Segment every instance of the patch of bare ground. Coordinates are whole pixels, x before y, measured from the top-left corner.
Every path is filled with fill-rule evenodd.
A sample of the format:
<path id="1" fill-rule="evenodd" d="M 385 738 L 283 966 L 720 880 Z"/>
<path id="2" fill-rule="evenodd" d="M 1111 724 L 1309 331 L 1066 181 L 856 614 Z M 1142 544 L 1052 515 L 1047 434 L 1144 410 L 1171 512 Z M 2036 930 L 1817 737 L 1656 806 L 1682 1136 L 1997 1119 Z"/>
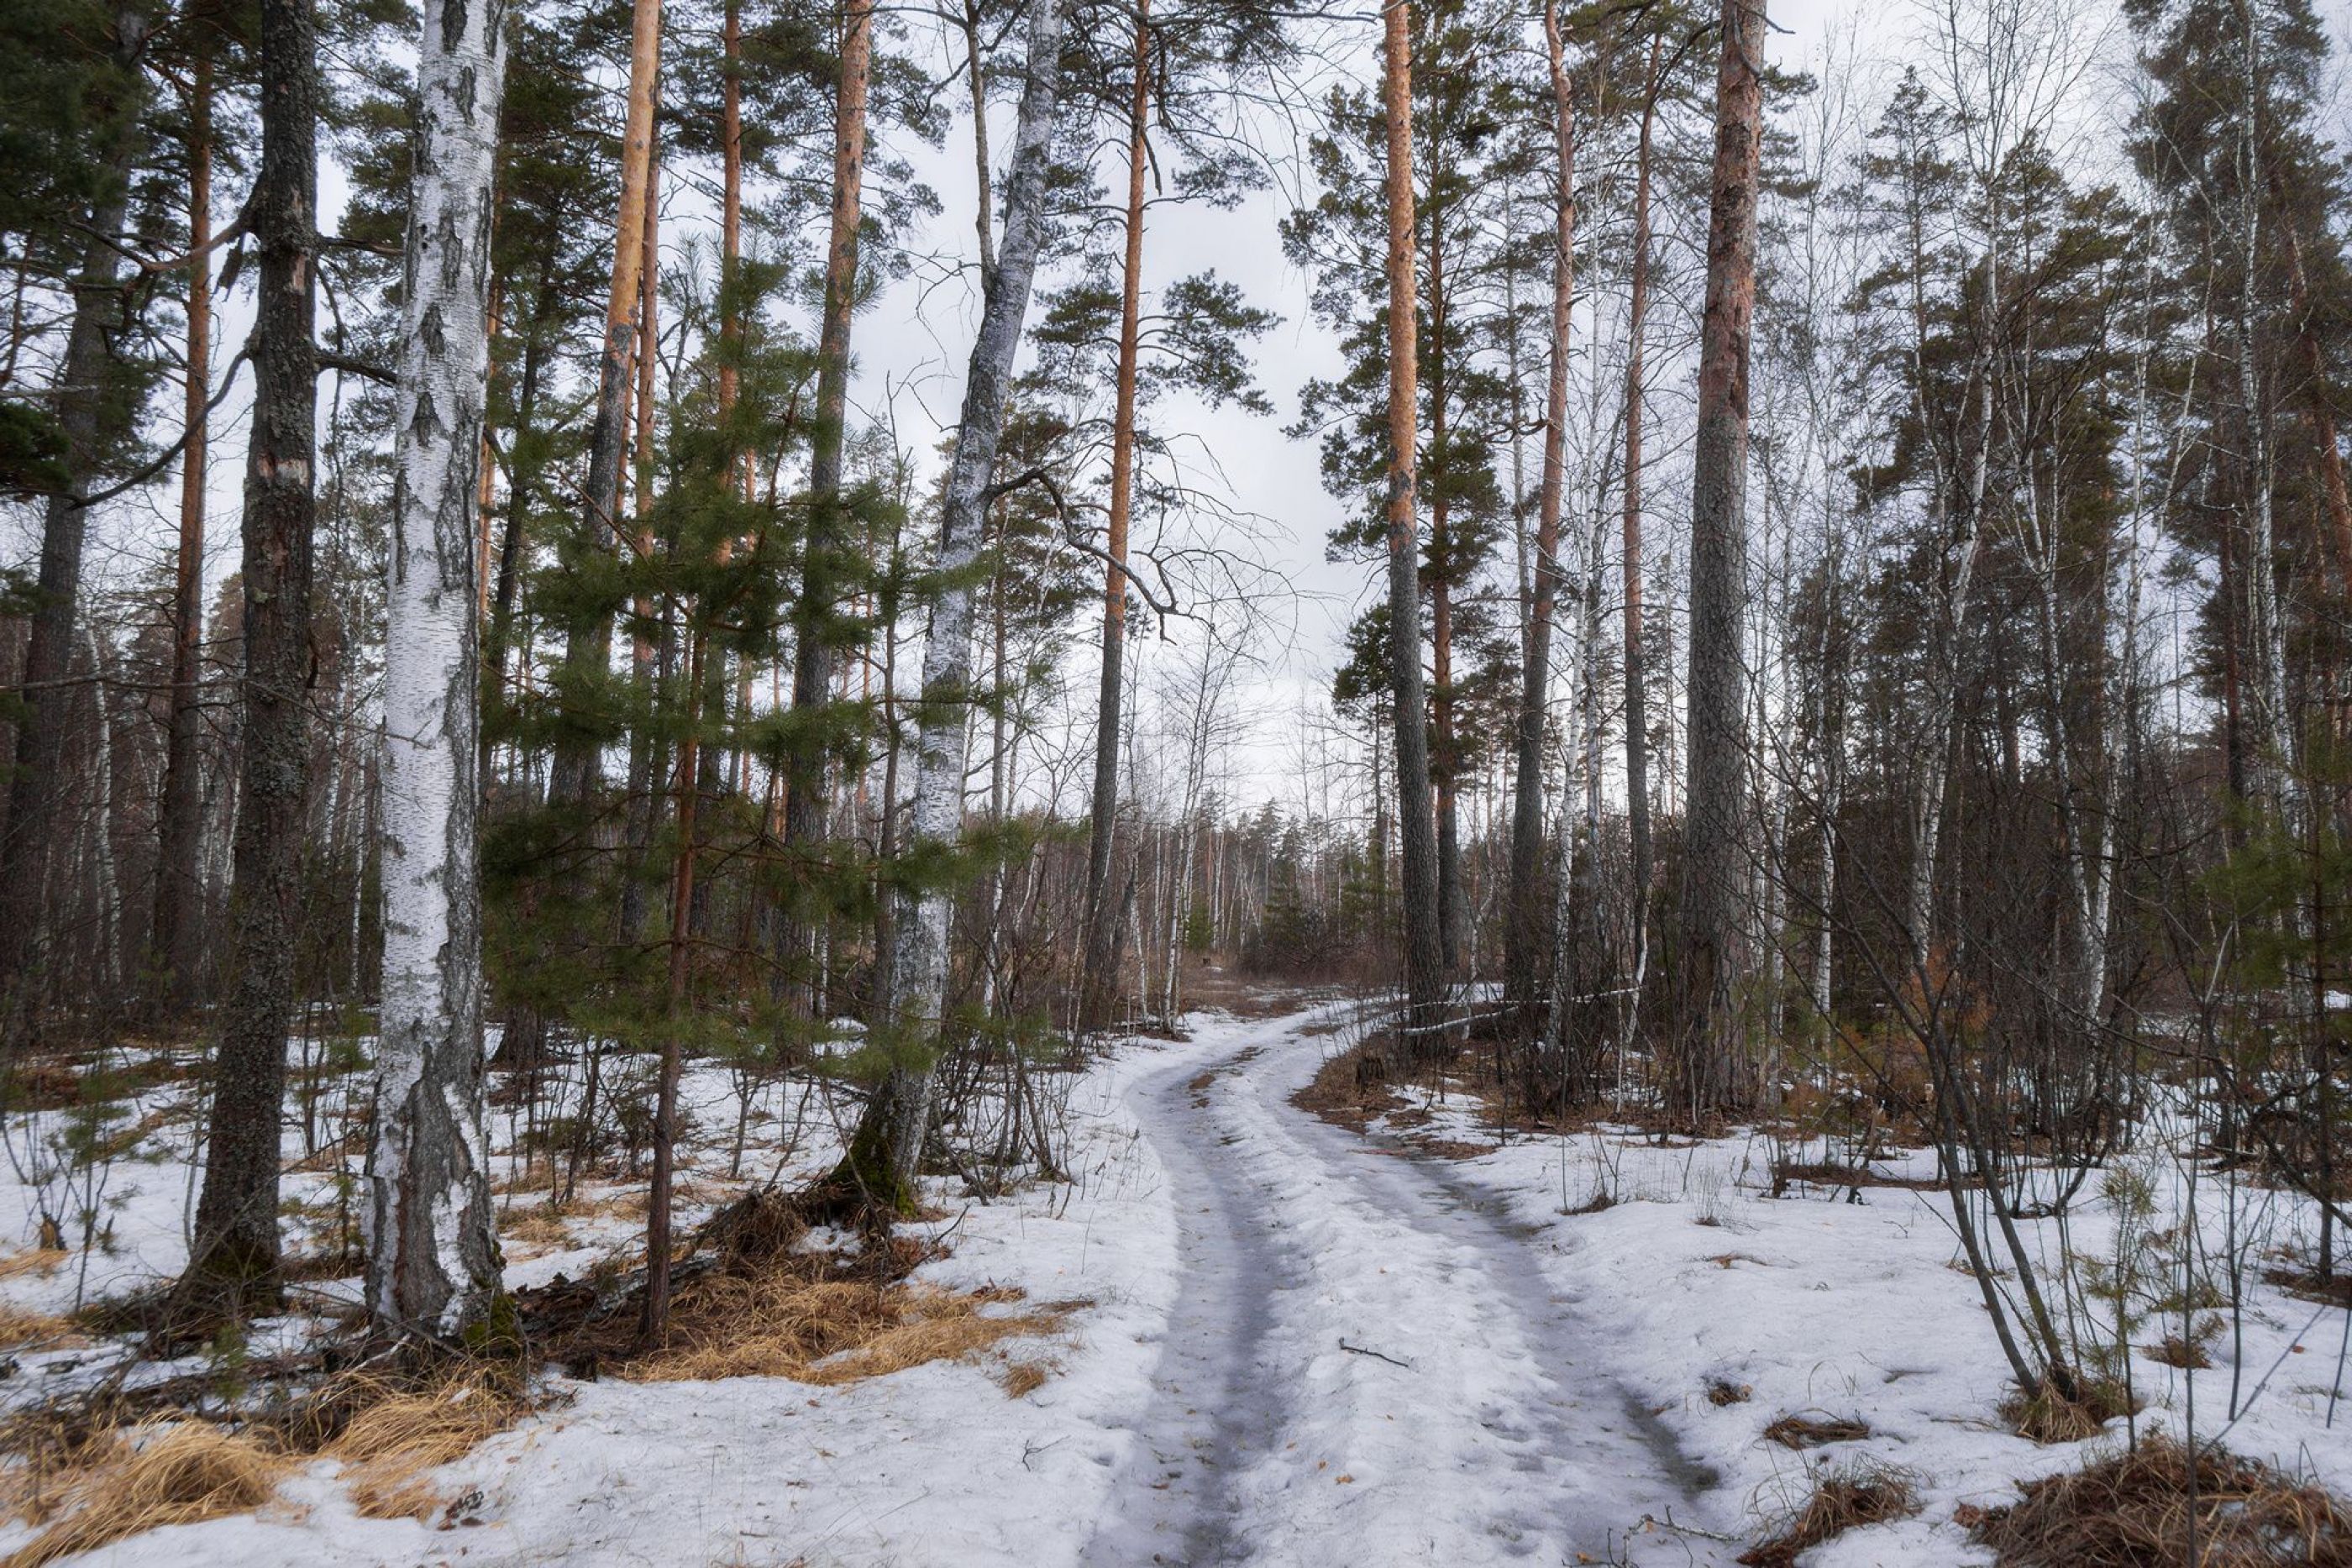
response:
<path id="1" fill-rule="evenodd" d="M 1941 1191 L 1946 1184 L 1939 1176 L 1906 1176 L 1874 1171 L 1869 1165 L 1833 1161 L 1801 1161 L 1777 1158 L 1770 1164 L 1771 1197 L 1785 1197 L 1791 1188 L 1809 1187 L 1856 1191 L 1864 1187 L 1881 1187 L 1919 1191 Z"/>
<path id="2" fill-rule="evenodd" d="M 1892 1467 L 1864 1464 L 1843 1472 L 1818 1472 L 1811 1494 L 1782 1519 L 1775 1533 L 1737 1559 L 1750 1568 L 1792 1568 L 1802 1553 L 1853 1529 L 1900 1520 L 1917 1512 L 1920 1504 L 1910 1475 Z"/>
<path id="3" fill-rule="evenodd" d="M 2352 1273 L 2322 1274 L 2315 1269 L 2282 1266 L 2266 1270 L 2263 1276 L 2265 1281 L 2302 1299 L 2352 1309 Z"/>
<path id="4" fill-rule="evenodd" d="M 1497 1145 L 1449 1138 L 1421 1131 L 1436 1120 L 1430 1112 L 1408 1100 L 1391 1086 L 1390 1054 L 1377 1038 L 1328 1059 L 1310 1082 L 1292 1096 L 1292 1104 L 1328 1122 L 1361 1134 L 1370 1132 L 1372 1122 L 1381 1121 L 1384 1131 L 1399 1134 L 1414 1155 L 1446 1159 L 1476 1158 L 1495 1152 Z"/>
<path id="5" fill-rule="evenodd" d="M 1991 1548 L 2000 1568 L 2139 1568 L 2143 1564 L 2198 1562 L 2205 1568 L 2265 1568 L 2290 1563 L 2337 1568 L 2352 1563 L 2352 1517 L 2345 1503 L 2318 1487 L 2214 1447 L 2199 1448 L 2195 1455 L 2160 1433 L 2072 1471 L 2022 1484 L 2021 1502 L 2000 1509 L 1961 1508 L 1954 1517 L 1979 1542 Z"/>
<path id="6" fill-rule="evenodd" d="M 1185 1004 L 1194 1009 L 1215 1009 L 1245 1019 L 1268 1019 L 1297 1011 L 1311 999 L 1308 990 L 1299 986 L 1252 978 L 1221 967 L 1197 963 L 1187 965 L 1181 983 Z"/>
<path id="7" fill-rule="evenodd" d="M 1384 1058 L 1376 1051 L 1360 1047 L 1328 1057 L 1307 1084 L 1292 1096 L 1292 1104 L 1328 1122 L 1360 1134 L 1367 1132 L 1372 1121 L 1409 1111 L 1411 1103 L 1389 1085 Z"/>

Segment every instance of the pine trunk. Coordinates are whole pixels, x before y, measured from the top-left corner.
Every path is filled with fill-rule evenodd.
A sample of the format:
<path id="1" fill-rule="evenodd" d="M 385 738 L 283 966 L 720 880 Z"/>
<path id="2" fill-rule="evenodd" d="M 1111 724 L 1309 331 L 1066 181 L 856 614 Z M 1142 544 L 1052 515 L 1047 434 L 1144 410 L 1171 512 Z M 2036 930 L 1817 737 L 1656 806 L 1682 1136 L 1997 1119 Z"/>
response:
<path id="1" fill-rule="evenodd" d="M 836 97 L 831 222 L 819 341 L 815 419 L 812 434 L 810 500 L 801 588 L 794 612 L 793 711 L 814 716 L 828 704 L 833 676 L 832 645 L 845 583 L 858 543 L 843 525 L 841 489 L 852 331 L 856 293 L 873 16 L 872 0 L 845 0 Z M 821 855 L 826 834 L 828 768 L 821 726 L 810 726 L 788 754 L 783 837 L 789 852 L 804 860 Z M 812 939 L 823 927 L 825 899 L 803 892 L 804 904 L 785 910 L 783 961 L 804 1017 L 822 1016 L 826 984 Z M 803 877 L 803 890 L 823 888 L 824 879 L 813 873 Z"/>
<path id="2" fill-rule="evenodd" d="M 368 1303 L 378 1333 L 451 1339 L 483 1319 L 499 1287 L 499 1254 L 487 1176 L 488 1152 L 483 1098 L 481 917 L 477 848 L 478 708 L 477 559 L 471 540 L 488 402 L 490 248 L 499 123 L 506 57 L 496 0 L 452 0 L 426 10 L 418 64 L 418 137 L 405 259 L 392 535 L 388 550 L 383 822 L 383 955 L 374 1136 L 370 1168 Z"/>
<path id="3" fill-rule="evenodd" d="M 627 106 L 622 148 L 620 201 L 588 455 L 581 548 L 603 552 L 614 547 L 623 463 L 627 446 L 627 410 L 638 340 L 645 229 L 661 38 L 661 0 L 635 0 Z M 573 735 L 559 743 L 550 782 L 551 800 L 569 803 L 584 802 L 596 788 L 600 748 L 593 737 Z M 563 670 L 574 690 L 603 677 L 610 649 L 611 618 L 602 615 L 568 628 Z"/>
<path id="4" fill-rule="evenodd" d="M 181 502 L 174 588 L 169 728 L 159 810 L 160 842 L 146 960 L 160 998 L 168 1007 L 184 1007 L 193 998 L 201 951 L 199 856 L 202 832 L 200 658 L 203 637 L 203 591 L 212 299 L 211 220 L 213 59 L 200 33 L 189 96 L 189 239 L 195 258 L 189 269 Z"/>
<path id="5" fill-rule="evenodd" d="M 1546 896 L 1543 744 L 1548 715 L 1549 663 L 1560 576 L 1558 558 L 1564 488 L 1576 208 L 1574 194 L 1574 109 L 1558 0 L 1550 0 L 1544 16 L 1553 119 L 1555 228 L 1543 451 L 1532 597 L 1517 723 L 1509 917 L 1506 958 L 1506 996 L 1523 1031 L 1533 1029 L 1547 945 L 1558 936 L 1549 921 L 1550 904 Z M 1566 878 L 1570 869 L 1563 863 L 1556 873 Z"/>
<path id="6" fill-rule="evenodd" d="M 1745 1066 L 1743 1016 L 1748 966 L 1742 905 L 1748 882 L 1747 700 L 1742 644 L 1747 606 L 1744 503 L 1748 428 L 1749 330 L 1754 299 L 1764 7 L 1762 0 L 1725 0 L 1694 465 L 1685 813 L 1675 1043 L 1678 1110 L 1695 1118 L 1747 1104 L 1753 1092 Z"/>
<path id="7" fill-rule="evenodd" d="M 300 915 L 299 860 L 309 758 L 307 721 L 316 430 L 315 262 L 317 38 L 310 0 L 262 0 L 259 28 L 261 162 L 247 210 L 258 253 L 253 358 L 255 386 L 242 524 L 245 663 L 241 689 L 243 747 L 229 927 L 231 985 L 222 1012 L 211 1126 L 183 1300 L 201 1312 L 268 1309 L 279 1298 L 279 1124 Z"/>
<path id="8" fill-rule="evenodd" d="M 1652 155 L 1662 37 L 1653 36 L 1637 147 L 1637 169 L 1627 328 L 1628 340 L 1624 416 L 1624 482 L 1622 588 L 1626 770 L 1631 883 L 1627 916 L 1633 937 L 1636 977 L 1646 968 L 1649 908 L 1653 865 L 1648 747 L 1647 676 L 1644 655 L 1643 507 L 1644 398 L 1644 329 L 1649 283 L 1651 229 Z M 1638 1019 L 1639 992 L 1631 998 L 1628 1013 Z"/>
<path id="9" fill-rule="evenodd" d="M 1445 995 L 1421 643 L 1418 570 L 1415 205 L 1412 150 L 1411 21 L 1409 0 L 1396 0 L 1385 12 L 1383 39 L 1383 104 L 1386 153 L 1389 403 L 1386 502 L 1391 683 L 1402 867 L 1402 904 L 1408 1028 L 1433 1031 L 1439 1027 Z M 1412 1035 L 1419 1048 L 1435 1048 L 1434 1032 Z"/>
<path id="10" fill-rule="evenodd" d="M 1127 583 L 1125 572 L 1131 512 L 1147 158 L 1147 119 L 1150 101 L 1150 37 L 1148 0 L 1138 0 L 1129 121 L 1129 177 L 1127 201 L 1120 329 L 1113 426 L 1100 674 L 1086 905 L 1086 938 L 1081 1027 L 1098 1030 L 1109 1020 L 1117 988 L 1119 923 L 1110 893 L 1117 831 L 1120 713 L 1123 697 Z"/>
<path id="11" fill-rule="evenodd" d="M 123 256 L 117 246 L 129 211 L 129 185 L 139 141 L 144 79 L 138 62 L 152 24 L 144 5 L 123 3 L 115 10 L 112 57 L 127 85 L 124 101 L 105 107 L 114 119 L 101 193 L 89 207 L 65 355 L 58 370 L 55 410 L 69 478 L 66 489 L 50 497 L 44 510 L 35 607 L 30 618 L 5 839 L 0 839 L 0 991 L 20 1005 L 31 1003 L 33 988 L 23 982 L 49 957 L 40 943 L 59 938 L 45 923 L 49 862 L 57 836 L 66 733 L 75 698 L 68 681 L 76 640 L 80 581 L 93 482 L 125 415 L 109 406 L 110 339 L 123 305 L 116 288 Z"/>

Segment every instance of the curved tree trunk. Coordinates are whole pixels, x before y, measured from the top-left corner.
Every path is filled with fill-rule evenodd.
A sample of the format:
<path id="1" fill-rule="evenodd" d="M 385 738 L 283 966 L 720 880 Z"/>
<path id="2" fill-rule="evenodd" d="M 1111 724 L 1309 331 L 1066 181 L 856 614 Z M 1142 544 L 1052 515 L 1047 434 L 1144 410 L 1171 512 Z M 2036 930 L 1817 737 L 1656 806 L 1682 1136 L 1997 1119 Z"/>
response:
<path id="1" fill-rule="evenodd" d="M 392 537 L 388 552 L 383 883 L 383 953 L 374 1134 L 370 1166 L 368 1304 L 378 1333 L 452 1337 L 481 1319 L 499 1288 L 483 1106 L 481 925 L 477 848 L 478 697 L 476 557 L 468 546 L 488 401 L 490 247 L 499 123 L 506 57 L 498 0 L 450 0 L 426 10 L 418 64 L 418 141 L 405 260 Z"/>
<path id="2" fill-rule="evenodd" d="M 982 547 L 985 511 L 1045 224 L 1045 180 L 1059 90 L 1061 42 L 1067 0 L 1029 0 L 1026 77 L 1008 177 L 1003 233 L 971 360 L 956 446 L 943 497 L 936 572 L 941 587 L 932 612 L 922 666 L 916 769 L 908 838 L 915 853 L 950 852 L 961 841 L 975 590 L 971 569 Z M 896 1208 L 910 1198 L 929 1117 L 940 1018 L 944 1009 L 952 886 L 898 891 L 881 1028 L 895 1054 L 894 1069 L 870 1102 L 852 1139 L 846 1165 L 870 1202 Z"/>

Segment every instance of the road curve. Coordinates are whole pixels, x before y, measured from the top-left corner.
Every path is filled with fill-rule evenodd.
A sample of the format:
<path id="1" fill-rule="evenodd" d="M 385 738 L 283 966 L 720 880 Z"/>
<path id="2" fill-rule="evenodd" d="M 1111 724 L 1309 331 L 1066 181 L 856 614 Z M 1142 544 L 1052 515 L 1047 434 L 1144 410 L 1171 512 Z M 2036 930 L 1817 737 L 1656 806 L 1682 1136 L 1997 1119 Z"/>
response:
<path id="1" fill-rule="evenodd" d="M 1134 1448 L 1081 1559 L 1100 1568 L 1146 1563 L 1327 1565 L 1623 1563 L 1688 1565 L 1728 1563 L 1729 1548 L 1664 1523 L 1711 1524 L 1714 1475 L 1685 1459 L 1664 1427 L 1610 1373 L 1606 1350 L 1546 1275 L 1538 1249 L 1567 1245 L 1555 1232 L 1521 1225 L 1461 1169 L 1326 1124 L 1289 1103 L 1324 1059 L 1309 1014 L 1203 1030 L 1213 1038 L 1135 1080 L 1129 1105 L 1169 1174 L 1180 1229 L 1182 1280 Z"/>

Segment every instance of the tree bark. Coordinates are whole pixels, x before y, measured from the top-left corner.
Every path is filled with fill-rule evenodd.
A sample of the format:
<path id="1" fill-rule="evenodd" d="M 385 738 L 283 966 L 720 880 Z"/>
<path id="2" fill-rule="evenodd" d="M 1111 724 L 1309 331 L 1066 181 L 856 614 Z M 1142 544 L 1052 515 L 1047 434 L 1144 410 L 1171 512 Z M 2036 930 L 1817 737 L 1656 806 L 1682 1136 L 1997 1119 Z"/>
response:
<path id="1" fill-rule="evenodd" d="M 54 946 L 60 935 L 47 929 L 46 894 L 63 770 L 64 740 L 75 694 L 67 684 L 77 634 L 78 604 L 92 483 L 126 416 L 105 395 L 113 332 L 122 304 L 116 289 L 123 254 L 121 247 L 145 93 L 141 60 L 152 25 L 147 5 L 125 0 L 115 8 L 112 60 L 124 83 L 123 100 L 105 107 L 113 119 L 102 193 L 91 204 L 55 406 L 68 473 L 68 486 L 47 500 L 21 694 L 24 710 L 18 725 L 5 838 L 0 838 L 0 990 L 20 1005 L 32 1003 L 29 972 L 45 963 L 44 938 Z"/>
<path id="2" fill-rule="evenodd" d="M 657 1083 L 646 1235 L 647 1280 L 640 1322 L 640 1338 L 656 1343 L 666 1335 L 671 1295 L 672 1206 L 677 1109 L 690 971 L 689 962 L 695 898 L 697 813 L 700 785 L 699 737 L 706 636 L 698 623 L 690 632 L 684 703 L 684 728 L 675 782 L 677 840 L 671 875 L 667 1005 L 670 1027 L 664 1037 Z"/>
<path id="3" fill-rule="evenodd" d="M 317 43 L 311 0 L 262 0 L 259 28 L 261 161 L 248 210 L 258 255 L 254 352 L 255 391 L 242 520 L 245 664 L 242 684 L 242 759 L 230 918 L 230 989 L 222 1011 L 211 1129 L 182 1301 L 204 1313 L 273 1308 L 280 1292 L 278 1221 L 281 1103 L 300 910 L 299 855 L 310 757 L 307 727 L 318 362 L 314 340 Z"/>
<path id="4" fill-rule="evenodd" d="M 583 546 L 593 550 L 614 548 L 623 463 L 627 444 L 627 408 L 638 340 L 644 231 L 652 152 L 655 99 L 659 69 L 662 0 L 635 0 L 628 98 L 622 148 L 620 201 L 593 414 L 590 430 L 587 483 L 583 494 Z M 550 780 L 551 800 L 567 803 L 583 802 L 595 789 L 600 748 L 593 737 L 573 735 L 559 742 Z M 575 685 L 602 674 L 610 653 L 611 619 L 599 614 L 593 622 L 568 627 L 563 665 Z"/>
<path id="5" fill-rule="evenodd" d="M 1390 655 L 1399 801 L 1408 1028 L 1433 1031 L 1445 998 L 1419 616 L 1417 497 L 1417 413 L 1415 208 L 1412 150 L 1411 17 L 1409 0 L 1392 0 L 1384 16 L 1382 104 L 1386 136 L 1386 172 L 1389 382 L 1386 507 L 1391 631 Z M 1434 1035 L 1416 1033 L 1411 1039 L 1433 1049 Z"/>
<path id="6" fill-rule="evenodd" d="M 1681 1110 L 1694 1118 L 1741 1107 L 1750 1100 L 1743 1013 L 1749 963 L 1741 910 L 1747 880 L 1747 698 L 1742 644 L 1747 600 L 1744 506 L 1748 424 L 1749 330 L 1754 302 L 1764 0 L 1724 0 L 1706 279 L 1694 464 L 1686 794 L 1675 1067 Z"/>
<path id="7" fill-rule="evenodd" d="M 940 584 L 922 665 L 915 782 L 908 829 L 910 849 L 919 854 L 951 852 L 961 840 L 975 587 L 970 570 L 981 549 L 985 510 L 1045 224 L 1045 182 L 1060 84 L 1060 58 L 1066 0 L 1029 0 L 1025 80 L 1009 172 L 1002 242 L 971 355 L 955 450 L 943 497 L 937 572 Z M 911 1196 L 929 1117 L 940 1018 L 944 1009 L 953 888 L 936 885 L 898 891 L 882 1024 L 896 1056 L 892 1071 L 863 1115 L 845 1164 L 871 1202 L 901 1207 Z"/>
<path id="8" fill-rule="evenodd" d="M 181 505 L 174 588 L 169 728 L 159 810 L 160 841 L 147 953 L 159 999 L 170 1007 L 184 1007 L 192 999 L 201 951 L 199 855 L 202 832 L 200 655 L 203 639 L 203 591 L 212 301 L 211 222 L 213 59 L 208 32 L 199 29 L 188 99 L 189 242 L 195 259 L 189 268 Z"/>
<path id="9" fill-rule="evenodd" d="M 1650 48 L 1637 150 L 1637 169 L 1627 329 L 1628 340 L 1624 417 L 1624 486 L 1622 574 L 1627 797 L 1631 876 L 1628 920 L 1633 935 L 1636 994 L 1629 998 L 1628 1018 L 1638 1019 L 1640 977 L 1646 968 L 1649 902 L 1654 870 L 1648 757 L 1647 679 L 1643 644 L 1643 443 L 1645 413 L 1643 331 L 1649 287 L 1653 138 L 1663 37 L 1654 34 Z"/>
<path id="10" fill-rule="evenodd" d="M 841 486 L 853 322 L 856 293 L 874 0 L 845 0 L 835 113 L 831 221 L 819 340 L 815 418 L 812 433 L 810 498 L 801 589 L 794 611 L 793 711 L 814 716 L 829 703 L 839 605 L 855 544 L 843 525 Z M 823 725 L 809 725 L 787 753 L 783 837 L 788 852 L 803 860 L 821 854 L 827 833 L 828 758 Z M 804 904 L 785 908 L 783 961 L 805 971 L 786 980 L 805 1018 L 822 1016 L 826 985 L 812 941 L 824 922 L 823 878 L 813 875 L 803 878 Z"/>
<path id="11" fill-rule="evenodd" d="M 1549 0 L 1544 16 L 1553 124 L 1555 227 L 1544 435 L 1533 588 L 1516 736 L 1516 769 L 1512 822 L 1510 919 L 1506 955 L 1506 996 L 1522 1030 L 1532 1034 L 1546 946 L 1550 903 L 1545 896 L 1543 745 L 1549 703 L 1549 662 L 1560 577 L 1559 549 L 1564 488 L 1576 208 L 1574 192 L 1574 109 L 1559 0 Z"/>
<path id="12" fill-rule="evenodd" d="M 1131 515 L 1144 225 L 1150 73 L 1149 0 L 1137 0 L 1129 143 L 1129 175 L 1125 220 L 1121 314 L 1113 427 L 1100 672 L 1086 904 L 1086 940 L 1080 1019 L 1084 1029 L 1099 1029 L 1108 1022 L 1116 998 L 1119 924 L 1110 892 L 1118 821 L 1120 712 L 1123 697 L 1127 583 L 1125 572 Z"/>
<path id="13" fill-rule="evenodd" d="M 491 238 L 499 113 L 506 61 L 499 0 L 446 0 L 425 10 L 418 64 L 418 130 L 405 262 L 392 535 L 388 552 L 383 822 L 383 954 L 375 1124 L 370 1169 L 368 1303 L 378 1333 L 452 1338 L 481 1321 L 499 1290 L 499 1252 L 487 1176 L 488 1150 L 483 1098 L 481 917 L 477 842 L 478 707 L 477 559 L 470 539 L 488 400 Z"/>

